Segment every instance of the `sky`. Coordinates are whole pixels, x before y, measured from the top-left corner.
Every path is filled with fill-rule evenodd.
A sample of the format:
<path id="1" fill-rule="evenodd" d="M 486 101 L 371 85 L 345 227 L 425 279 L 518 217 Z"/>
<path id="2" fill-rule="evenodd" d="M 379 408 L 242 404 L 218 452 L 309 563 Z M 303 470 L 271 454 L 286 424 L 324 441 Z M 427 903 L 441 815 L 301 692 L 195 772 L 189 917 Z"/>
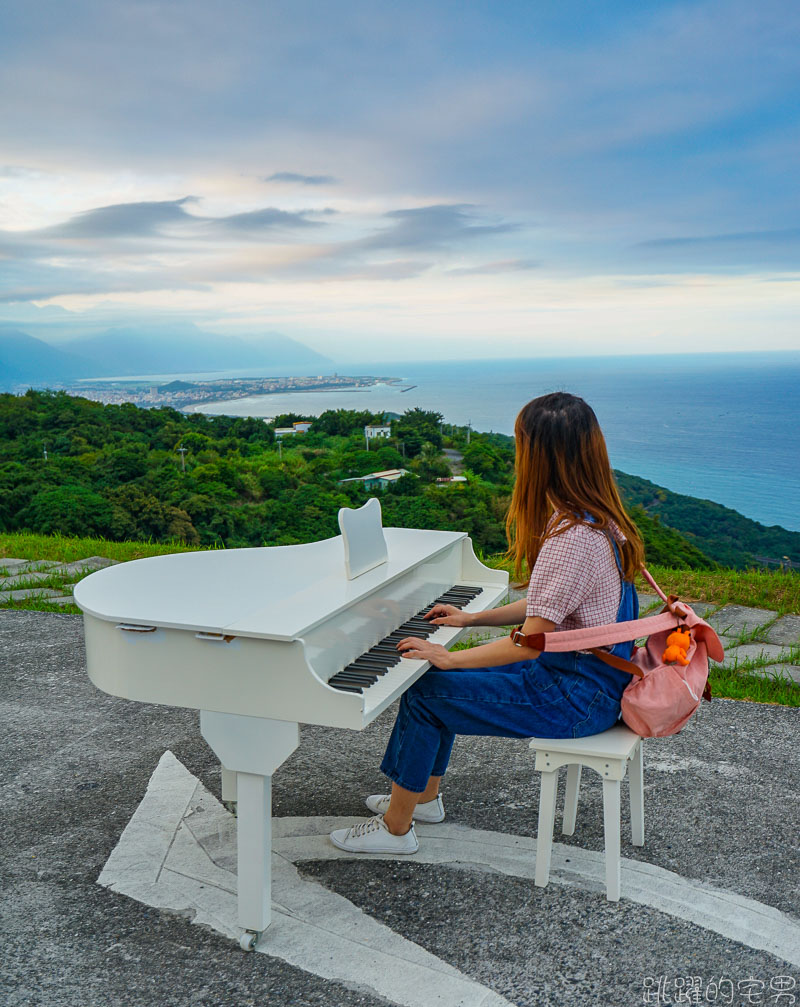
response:
<path id="1" fill-rule="evenodd" d="M 234 0 L 6 0 L 0 8 L 0 320 L 55 342 L 113 324 L 180 318 L 225 335 L 281 331 L 338 360 L 518 356 L 799 349 L 800 288 L 800 6 L 791 0 L 581 0 L 369 2 Z"/>

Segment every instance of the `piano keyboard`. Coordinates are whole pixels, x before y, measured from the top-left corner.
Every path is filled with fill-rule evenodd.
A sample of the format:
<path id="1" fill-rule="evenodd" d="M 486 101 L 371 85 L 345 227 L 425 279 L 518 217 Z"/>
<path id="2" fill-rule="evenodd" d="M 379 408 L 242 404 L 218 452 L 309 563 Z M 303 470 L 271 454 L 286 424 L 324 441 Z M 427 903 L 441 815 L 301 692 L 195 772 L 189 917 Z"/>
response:
<path id="1" fill-rule="evenodd" d="M 448 604 L 461 609 L 483 592 L 482 588 L 463 585 L 455 585 L 434 601 L 328 680 L 328 685 L 341 691 L 359 693 L 374 684 L 393 667 L 404 660 L 396 648 L 399 642 L 408 637 L 416 637 L 426 639 L 442 628 L 426 620 L 424 616 L 435 604 Z"/>

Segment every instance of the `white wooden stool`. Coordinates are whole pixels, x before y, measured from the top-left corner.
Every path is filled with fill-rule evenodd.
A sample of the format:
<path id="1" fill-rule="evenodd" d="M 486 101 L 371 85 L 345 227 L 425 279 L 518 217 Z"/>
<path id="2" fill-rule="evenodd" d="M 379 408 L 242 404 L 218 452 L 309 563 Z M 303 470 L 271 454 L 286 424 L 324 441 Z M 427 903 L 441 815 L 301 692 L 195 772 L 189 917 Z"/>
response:
<path id="1" fill-rule="evenodd" d="M 558 768 L 568 766 L 562 833 L 572 836 L 575 826 L 581 769 L 584 765 L 596 770 L 603 779 L 604 829 L 607 899 L 618 902 L 620 895 L 620 782 L 625 776 L 629 764 L 632 843 L 637 846 L 644 845 L 643 772 L 641 737 L 621 723 L 602 733 L 578 739 L 563 739 L 531 738 L 529 747 L 536 752 L 535 769 L 541 773 L 541 783 L 535 873 L 535 885 L 545 887 L 549 880 L 558 774 Z"/>

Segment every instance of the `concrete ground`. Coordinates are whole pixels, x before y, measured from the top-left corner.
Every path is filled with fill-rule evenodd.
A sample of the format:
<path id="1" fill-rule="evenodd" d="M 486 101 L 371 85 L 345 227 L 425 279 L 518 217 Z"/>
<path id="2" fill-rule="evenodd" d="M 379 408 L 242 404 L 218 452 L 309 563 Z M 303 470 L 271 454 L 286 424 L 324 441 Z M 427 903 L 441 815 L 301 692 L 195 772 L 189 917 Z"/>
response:
<path id="1" fill-rule="evenodd" d="M 169 748 L 210 791 L 219 797 L 219 765 L 199 734 L 197 712 L 132 703 L 100 694 L 85 677 L 81 617 L 61 614 L 0 611 L 0 701 L 2 880 L 0 899 L 0 1004 L 77 1007 L 304 1005 L 384 1007 L 388 1003 L 362 987 L 328 981 L 263 954 L 245 955 L 232 942 L 175 914 L 154 910 L 96 885 L 96 879 L 138 805 L 161 755 Z M 795 964 L 688 922 L 675 907 L 661 911 L 626 900 L 609 904 L 600 890 L 554 883 L 541 890 L 530 880 L 457 865 L 424 864 L 410 858 L 399 861 L 319 861 L 300 863 L 300 870 L 481 984 L 517 1005 L 627 1005 L 676 1002 L 689 977 L 699 977 L 705 999 L 684 1002 L 787 1004 L 790 979 L 800 1001 L 800 968 Z M 624 789 L 622 854 L 758 901 L 786 913 L 789 927 L 800 923 L 800 804 L 797 745 L 800 710 L 714 700 L 691 726 L 675 738 L 647 741 L 645 751 L 646 846 L 630 846 Z M 384 789 L 377 767 L 393 720 L 390 710 L 362 733 L 305 727 L 300 747 L 274 777 L 274 816 L 364 816 L 363 795 Z M 525 742 L 460 738 L 444 790 L 449 822 L 527 837 L 536 835 L 538 785 Z M 601 786 L 586 772 L 575 835 L 557 840 L 592 850 L 603 850 Z"/>

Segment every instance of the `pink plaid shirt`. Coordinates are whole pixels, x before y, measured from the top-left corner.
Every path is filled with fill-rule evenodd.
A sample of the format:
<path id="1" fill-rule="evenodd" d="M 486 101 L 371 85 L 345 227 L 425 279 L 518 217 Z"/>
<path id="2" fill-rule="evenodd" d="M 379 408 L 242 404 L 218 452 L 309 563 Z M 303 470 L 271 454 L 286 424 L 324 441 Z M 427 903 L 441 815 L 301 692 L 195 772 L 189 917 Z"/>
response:
<path id="1" fill-rule="evenodd" d="M 556 631 L 593 627 L 615 622 L 621 596 L 621 579 L 607 534 L 586 524 L 577 524 L 565 532 L 545 542 L 536 560 L 528 588 L 526 616 L 548 619 L 556 624 Z M 625 537 L 613 521 L 608 529 L 618 543 L 625 542 Z"/>

